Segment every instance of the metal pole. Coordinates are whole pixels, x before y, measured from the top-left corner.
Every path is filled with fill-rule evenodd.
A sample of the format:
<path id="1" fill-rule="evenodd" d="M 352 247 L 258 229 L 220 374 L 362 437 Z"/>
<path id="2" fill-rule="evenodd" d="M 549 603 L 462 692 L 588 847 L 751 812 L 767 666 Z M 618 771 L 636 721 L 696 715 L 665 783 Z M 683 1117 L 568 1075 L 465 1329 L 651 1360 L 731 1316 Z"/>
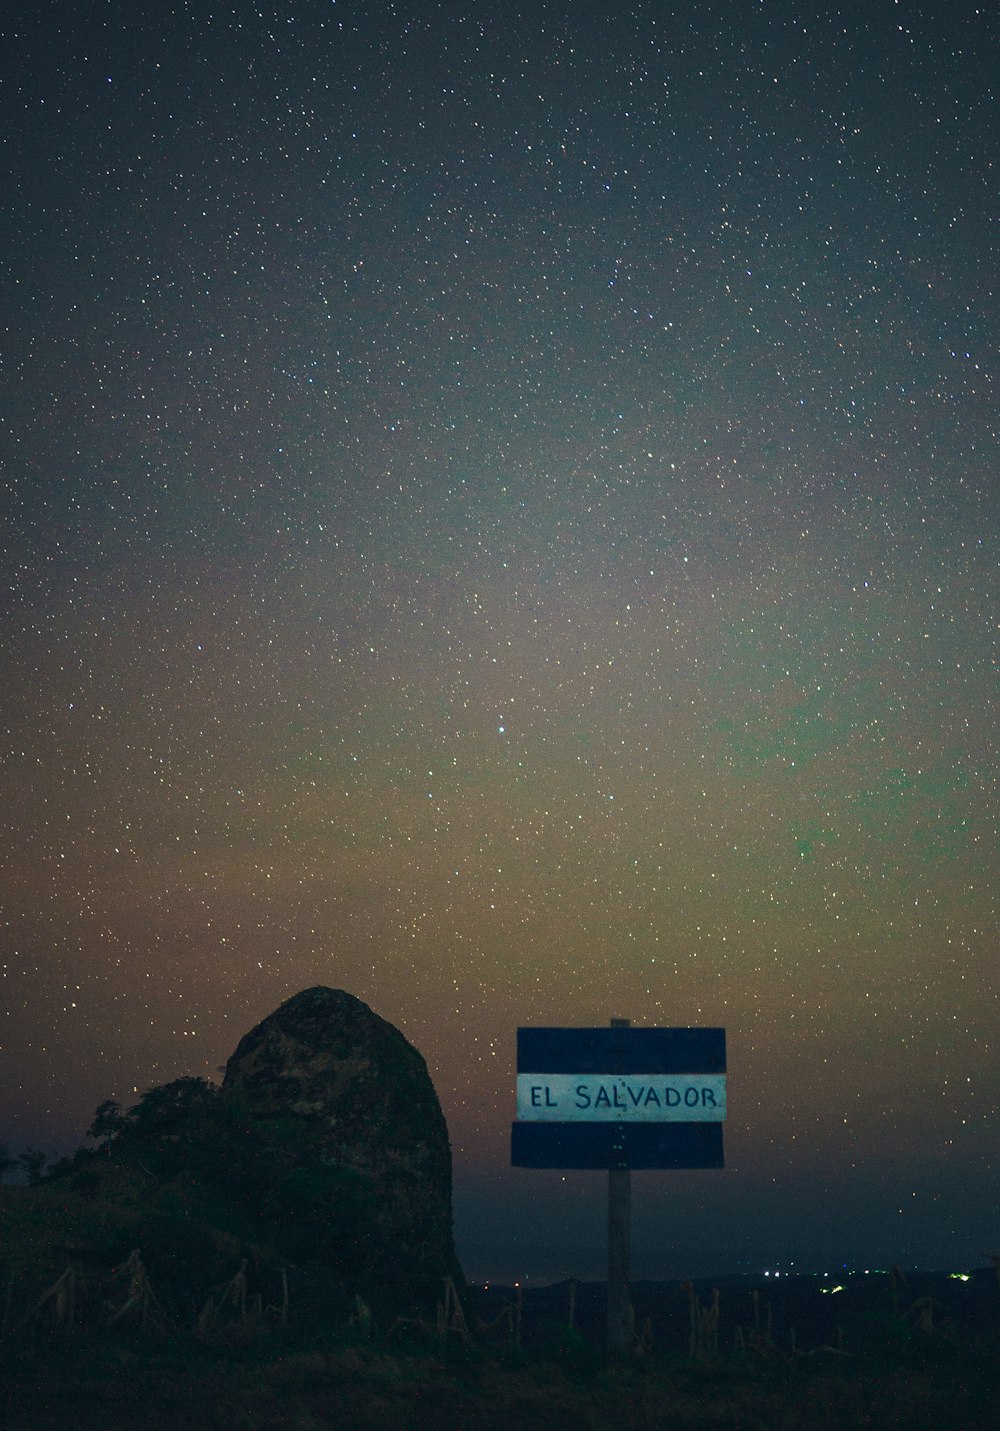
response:
<path id="1" fill-rule="evenodd" d="M 607 1321 L 608 1353 L 611 1358 L 624 1358 L 630 1350 L 632 1333 L 632 1313 L 629 1288 L 630 1249 L 631 1175 L 629 1168 L 624 1167 L 609 1169 L 608 1194 L 608 1246 Z M 611 1027 L 625 1028 L 630 1026 L 630 1020 L 612 1018 L 610 1022 Z"/>

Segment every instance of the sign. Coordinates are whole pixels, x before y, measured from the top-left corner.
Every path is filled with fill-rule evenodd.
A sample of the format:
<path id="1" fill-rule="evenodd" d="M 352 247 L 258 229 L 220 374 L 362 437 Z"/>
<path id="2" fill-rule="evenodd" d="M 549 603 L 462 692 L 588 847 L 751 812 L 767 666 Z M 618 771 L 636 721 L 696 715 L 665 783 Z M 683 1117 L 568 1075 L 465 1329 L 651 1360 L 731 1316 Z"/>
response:
<path id="1" fill-rule="evenodd" d="M 606 1074 L 545 1074 L 530 1073 L 517 1075 L 517 1117 L 526 1121 L 604 1121 L 608 1122 L 721 1121 L 725 1119 L 725 1075 L 677 1075 L 667 1078 L 648 1073 L 626 1076 Z"/>
<path id="2" fill-rule="evenodd" d="M 517 1122 L 512 1125 L 512 1162 L 516 1167 L 592 1169 L 712 1168 L 723 1166 L 722 1123 L 726 1117 L 725 1031 L 721 1029 L 663 1029 L 616 1027 L 582 1029 L 524 1028 L 518 1030 Z"/>

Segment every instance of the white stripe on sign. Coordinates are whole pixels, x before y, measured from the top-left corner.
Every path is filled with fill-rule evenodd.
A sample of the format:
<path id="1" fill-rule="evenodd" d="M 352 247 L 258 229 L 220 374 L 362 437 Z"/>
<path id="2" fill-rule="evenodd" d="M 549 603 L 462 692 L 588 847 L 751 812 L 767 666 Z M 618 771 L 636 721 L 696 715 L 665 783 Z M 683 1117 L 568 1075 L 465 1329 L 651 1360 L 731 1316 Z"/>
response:
<path id="1" fill-rule="evenodd" d="M 676 1121 L 705 1122 L 724 1121 L 726 1116 L 726 1078 L 725 1074 L 644 1075 L 520 1073 L 517 1077 L 517 1118 L 522 1121 L 609 1122 L 618 1123 Z"/>

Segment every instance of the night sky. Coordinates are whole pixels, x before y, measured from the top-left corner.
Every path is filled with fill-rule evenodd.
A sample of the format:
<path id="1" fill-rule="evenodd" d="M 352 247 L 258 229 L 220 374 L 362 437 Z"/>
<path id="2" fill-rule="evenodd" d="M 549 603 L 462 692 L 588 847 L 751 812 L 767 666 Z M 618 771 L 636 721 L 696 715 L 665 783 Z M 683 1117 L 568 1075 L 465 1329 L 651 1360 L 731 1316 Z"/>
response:
<path id="1" fill-rule="evenodd" d="M 961 0 L 400 3 L 190 4 L 39 0 L 3 26 L 0 566 L 3 622 L 0 703 L 0 1141 L 60 1153 L 81 1143 L 96 1105 L 185 1074 L 215 1077 L 243 1033 L 300 988 L 343 987 L 399 1027 L 426 1057 L 451 1129 L 459 1257 L 474 1278 L 601 1275 L 606 1177 L 509 1169 L 517 1025 L 712 1025 L 729 1031 L 729 1109 L 725 1171 L 634 1175 L 634 1275 L 870 1264 L 975 1265 L 1000 1246 L 997 871 L 998 180 L 997 11 Z"/>

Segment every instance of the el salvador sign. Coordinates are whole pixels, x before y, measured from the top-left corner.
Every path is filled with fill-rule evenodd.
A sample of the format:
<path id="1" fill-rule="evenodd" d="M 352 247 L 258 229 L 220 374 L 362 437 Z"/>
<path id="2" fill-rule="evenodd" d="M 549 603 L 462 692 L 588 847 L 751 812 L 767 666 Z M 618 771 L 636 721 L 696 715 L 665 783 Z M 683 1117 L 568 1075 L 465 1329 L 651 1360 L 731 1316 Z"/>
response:
<path id="1" fill-rule="evenodd" d="M 715 1029 L 604 1028 L 523 1028 L 518 1030 L 517 1121 L 512 1126 L 512 1161 L 515 1166 L 543 1168 L 715 1168 L 723 1166 L 722 1124 L 726 1117 L 725 1030 Z"/>

